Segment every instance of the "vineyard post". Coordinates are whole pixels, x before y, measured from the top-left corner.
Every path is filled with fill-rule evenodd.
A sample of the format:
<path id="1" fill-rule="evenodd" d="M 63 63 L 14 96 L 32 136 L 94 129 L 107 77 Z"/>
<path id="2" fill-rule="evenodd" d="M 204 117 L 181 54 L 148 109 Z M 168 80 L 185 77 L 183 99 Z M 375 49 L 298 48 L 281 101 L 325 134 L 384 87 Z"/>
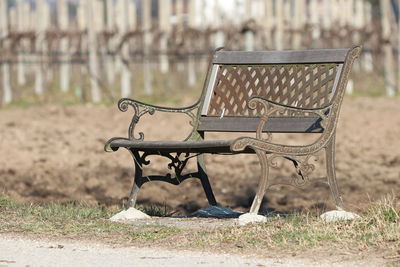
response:
<path id="1" fill-rule="evenodd" d="M 395 83 L 394 68 L 394 57 L 391 42 L 391 33 L 392 35 L 391 26 L 391 11 L 390 0 L 380 0 L 381 15 L 382 33 L 381 33 L 383 41 L 384 61 L 385 76 L 386 90 L 386 96 L 393 97 L 396 93 Z"/>
<path id="2" fill-rule="evenodd" d="M 265 38 L 267 49 L 272 49 L 273 45 L 273 37 L 272 30 L 274 27 L 273 7 L 273 2 L 270 0 L 264 0 L 264 14 L 263 26 Z"/>
<path id="3" fill-rule="evenodd" d="M 128 16 L 129 12 L 129 0 L 118 0 L 116 8 L 116 20 L 118 27 L 118 37 L 120 49 L 118 57 L 119 59 L 119 63 L 121 63 L 117 65 L 121 68 L 121 97 L 128 97 L 132 94 L 131 85 L 131 80 L 132 76 L 131 72 L 129 68 L 130 59 L 129 54 L 129 49 L 128 42 L 124 38 L 128 32 L 129 24 L 129 20 Z"/>
<path id="4" fill-rule="evenodd" d="M 91 88 L 91 93 L 92 101 L 96 103 L 101 101 L 101 98 L 99 86 L 99 78 L 98 61 L 97 48 L 96 31 L 95 18 L 94 14 L 98 14 L 97 10 L 93 10 L 96 8 L 95 0 L 86 0 L 86 9 L 87 23 L 88 37 L 89 59 L 89 73 Z"/>
<path id="5" fill-rule="evenodd" d="M 9 49 L 9 41 L 7 40 L 8 32 L 8 6 L 7 1 L 0 1 L 0 39 L 4 39 L 3 43 L 3 47 L 0 47 L 3 55 L 0 60 L 0 64 L 2 67 L 2 76 L 3 80 L 2 85 L 2 97 L 3 95 L 2 103 L 9 104 L 12 100 L 11 78 L 10 78 Z"/>
<path id="6" fill-rule="evenodd" d="M 151 0 L 142 0 L 142 29 L 144 36 L 144 44 L 143 48 L 144 56 L 143 66 L 144 78 L 144 91 L 146 95 L 152 95 L 152 79 L 150 61 L 150 53 L 152 40 L 151 27 Z"/>
<path id="7" fill-rule="evenodd" d="M 163 73 L 167 73 L 169 69 L 168 50 L 168 40 L 171 30 L 171 25 L 170 18 L 172 14 L 172 4 L 171 0 L 159 0 L 159 27 L 161 32 L 160 45 L 160 53 L 159 57 L 160 67 L 160 71 Z"/>
<path id="8" fill-rule="evenodd" d="M 195 59 L 193 53 L 195 49 L 194 44 L 195 40 L 190 40 L 188 43 L 188 54 L 189 52 L 188 59 L 188 82 L 189 86 L 192 86 L 196 84 L 196 78 Z M 196 25 L 195 24 L 196 9 L 195 6 L 195 0 L 189 0 L 188 13 L 188 25 L 190 30 L 194 29 Z"/>
<path id="9" fill-rule="evenodd" d="M 25 40 L 22 38 L 18 44 L 19 51 L 17 57 L 17 81 L 18 85 L 24 85 L 26 84 L 25 63 L 24 64 L 25 58 L 24 54 L 25 46 Z M 17 25 L 16 23 L 17 28 L 16 29 L 18 34 L 21 34 L 26 31 L 25 25 L 26 26 L 25 22 L 24 5 L 25 4 L 24 0 L 16 0 L 16 5 Z"/>
<path id="10" fill-rule="evenodd" d="M 107 31 L 111 34 L 115 29 L 115 19 L 114 12 L 115 12 L 113 0 L 106 0 L 106 27 Z M 115 78 L 115 71 L 114 56 L 112 55 L 107 54 L 105 57 L 106 63 L 106 73 L 108 84 L 110 85 L 114 84 Z M 115 36 L 112 36 L 105 45 L 105 52 L 111 51 L 115 51 L 116 45 L 115 40 L 116 40 Z"/>
<path id="11" fill-rule="evenodd" d="M 294 16 L 292 20 L 291 19 L 292 23 L 293 37 L 292 36 L 293 43 L 292 45 L 293 49 L 300 49 L 302 46 L 302 37 L 304 28 L 305 12 L 306 11 L 305 6 L 305 0 L 296 0 L 293 5 L 294 11 Z"/>
<path id="12" fill-rule="evenodd" d="M 275 37 L 275 49 L 278 50 L 283 50 L 284 48 L 283 44 L 284 28 L 284 23 L 283 18 L 284 20 L 283 0 L 276 0 L 275 5 L 276 3 L 275 10 L 275 18 L 276 22 L 275 33 L 274 39 Z"/>
<path id="13" fill-rule="evenodd" d="M 44 0 L 36 0 L 36 7 L 35 14 L 37 23 L 36 26 L 36 45 L 35 43 L 36 61 L 37 61 L 35 73 L 35 94 L 42 95 L 44 91 L 44 70 L 45 60 L 47 55 L 45 55 L 47 51 L 45 43 L 46 42 L 45 37 L 45 32 L 47 28 L 49 21 L 50 16 L 49 12 L 50 12 L 47 2 Z"/>
<path id="14" fill-rule="evenodd" d="M 68 38 L 69 22 L 69 17 L 67 1 L 65 0 L 57 0 L 57 15 L 58 29 L 65 34 L 60 41 L 60 51 L 61 55 L 59 58 L 61 59 L 60 66 L 60 85 L 61 91 L 66 92 L 69 88 L 70 71 L 69 42 Z"/>

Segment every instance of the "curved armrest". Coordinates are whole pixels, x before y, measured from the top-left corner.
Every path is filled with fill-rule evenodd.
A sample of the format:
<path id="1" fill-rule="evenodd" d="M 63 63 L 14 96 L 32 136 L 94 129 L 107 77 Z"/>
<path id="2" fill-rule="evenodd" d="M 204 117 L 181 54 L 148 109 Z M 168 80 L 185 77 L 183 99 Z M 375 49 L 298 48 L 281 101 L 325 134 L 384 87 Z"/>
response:
<path id="1" fill-rule="evenodd" d="M 278 154 L 306 154 L 314 152 L 325 146 L 329 139 L 333 131 L 331 130 L 325 133 L 313 143 L 309 145 L 301 146 L 294 146 L 270 143 L 271 135 L 269 132 L 267 138 L 262 138 L 262 134 L 265 124 L 272 115 L 290 116 L 293 117 L 314 114 L 318 116 L 322 119 L 321 124 L 322 127 L 326 128 L 328 124 L 331 120 L 331 116 L 328 116 L 331 108 L 331 105 L 321 108 L 304 108 L 292 107 L 270 101 L 261 97 L 251 97 L 248 103 L 248 107 L 251 109 L 256 109 L 259 104 L 263 105 L 264 111 L 260 118 L 260 122 L 257 127 L 256 134 L 256 138 L 248 137 L 242 137 L 238 138 L 232 143 L 231 148 L 232 151 L 242 151 L 247 147 L 251 147 Z"/>
<path id="2" fill-rule="evenodd" d="M 132 140 L 136 140 L 140 141 L 144 140 L 144 133 L 140 132 L 139 134 L 139 138 L 135 138 L 134 134 L 134 130 L 136 125 L 139 121 L 142 116 L 148 113 L 148 114 L 153 115 L 157 111 L 161 112 L 180 113 L 185 114 L 191 118 L 190 124 L 194 127 L 191 133 L 185 140 L 192 138 L 194 135 L 194 131 L 196 119 L 196 114 L 194 110 L 198 109 L 200 105 L 200 101 L 198 101 L 194 104 L 190 106 L 186 107 L 178 108 L 165 107 L 148 104 L 133 99 L 127 98 L 121 98 L 118 103 L 118 107 L 120 111 L 125 112 L 127 111 L 129 106 L 133 107 L 134 113 L 129 127 L 128 134 L 128 138 Z"/>
<path id="3" fill-rule="evenodd" d="M 168 107 L 159 106 L 145 103 L 134 99 L 126 98 L 121 98 L 118 103 L 118 107 L 121 111 L 125 112 L 128 108 L 129 104 L 130 105 L 135 108 L 135 106 L 146 107 L 150 109 L 154 109 L 155 111 L 170 112 L 184 112 L 198 108 L 199 104 L 199 100 L 194 104 L 190 106 L 178 108 Z"/>

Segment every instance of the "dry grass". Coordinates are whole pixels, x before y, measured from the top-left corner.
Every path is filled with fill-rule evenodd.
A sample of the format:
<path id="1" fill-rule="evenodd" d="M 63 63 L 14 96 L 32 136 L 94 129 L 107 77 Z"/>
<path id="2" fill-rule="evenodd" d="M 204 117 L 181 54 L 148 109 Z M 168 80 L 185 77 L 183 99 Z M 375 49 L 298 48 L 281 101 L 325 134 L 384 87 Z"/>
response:
<path id="1" fill-rule="evenodd" d="M 0 198 L 0 233 L 15 234 L 22 234 L 32 237 L 61 238 L 100 241 L 117 245 L 154 246 L 164 247 L 183 248 L 192 248 L 206 250 L 239 251 L 245 253 L 280 251 L 295 253 L 300 250 L 314 251 L 324 249 L 344 249 L 348 251 L 384 251 L 389 257 L 400 258 L 400 205 L 392 198 L 388 198 L 378 203 L 371 204 L 370 208 L 363 214 L 361 219 L 350 222 L 324 223 L 316 216 L 312 214 L 296 214 L 274 217 L 268 223 L 212 229 L 180 229 L 172 227 L 152 226 L 135 226 L 109 222 L 107 218 L 118 211 L 100 206 L 89 206 L 83 203 L 35 205 L 29 204 L 18 204 L 3 194 Z"/>

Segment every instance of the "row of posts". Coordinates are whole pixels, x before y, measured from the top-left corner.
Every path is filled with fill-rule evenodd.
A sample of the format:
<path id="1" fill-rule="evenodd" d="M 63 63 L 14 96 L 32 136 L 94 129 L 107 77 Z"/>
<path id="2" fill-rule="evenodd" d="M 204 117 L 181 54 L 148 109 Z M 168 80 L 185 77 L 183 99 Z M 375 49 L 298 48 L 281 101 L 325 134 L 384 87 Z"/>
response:
<path id="1" fill-rule="evenodd" d="M 311 25 L 313 42 L 310 46 L 317 46 L 323 29 L 344 28 L 349 25 L 355 29 L 368 29 L 373 23 L 371 2 L 364 0 L 243 0 L 174 0 L 159 0 L 157 20 L 152 16 L 152 0 L 133 1 L 129 0 L 91 0 L 79 1 L 75 19 L 71 20 L 68 0 L 57 0 L 56 26 L 51 24 L 51 9 L 47 0 L 37 0 L 34 12 L 29 2 L 22 0 L 15 0 L 15 8 L 7 7 L 8 1 L 0 0 L 0 40 L 2 40 L 2 58 L 8 58 L 6 53 L 11 50 L 12 41 L 8 38 L 11 33 L 34 32 L 37 62 L 43 62 L 48 48 L 46 41 L 46 33 L 49 29 L 66 33 L 87 31 L 82 45 L 82 51 L 88 50 L 88 71 L 90 79 L 90 93 L 92 101 L 97 102 L 101 101 L 102 95 L 100 88 L 101 74 L 99 70 L 100 60 L 99 55 L 107 55 L 106 74 L 109 83 L 114 83 L 116 68 L 120 73 L 121 97 L 132 96 L 132 72 L 129 66 L 130 45 L 123 45 L 115 55 L 108 55 L 106 51 L 115 51 L 127 33 L 140 29 L 142 35 L 144 90 L 146 94 L 152 94 L 152 79 L 149 58 L 154 38 L 153 33 L 156 25 L 161 33 L 159 39 L 159 64 L 161 72 L 168 72 L 169 68 L 168 52 L 171 33 L 174 27 L 185 27 L 202 30 L 207 28 L 224 29 L 247 23 L 250 29 L 245 31 L 243 48 L 247 50 L 262 49 L 304 49 L 304 35 L 302 31 L 306 25 Z M 396 93 L 396 63 L 394 53 L 394 36 L 400 36 L 400 31 L 394 20 L 391 0 L 380 0 L 381 18 L 385 74 L 387 95 L 392 96 Z M 67 92 L 70 88 L 71 64 L 70 66 L 72 38 L 61 37 L 59 41 L 60 61 L 60 89 Z M 13 97 L 11 85 L 10 64 L 7 60 L 2 60 L 1 65 L 2 73 L 3 103 L 10 103 Z M 44 74 L 45 63 L 37 63 L 35 67 L 35 93 L 43 94 L 45 81 Z M 24 62 L 27 56 L 25 53 L 17 53 L 17 83 L 22 86 L 26 83 Z M 226 45 L 224 30 L 220 30 L 215 33 L 210 48 Z M 196 80 L 195 69 L 195 57 L 188 55 L 189 83 L 194 84 Z M 105 43 L 100 45 L 98 35 L 105 31 L 117 33 Z M 372 58 L 367 49 L 364 58 L 366 71 L 372 71 Z M 357 32 L 354 36 L 348 36 L 349 43 L 359 43 L 361 38 Z M 226 11 L 223 6 L 230 2 L 237 4 L 233 9 Z M 291 28 L 290 42 L 285 32 L 286 28 Z M 260 40 L 260 24 L 266 39 Z M 20 46 L 28 47 L 27 40 L 21 40 Z M 185 42 L 194 46 L 197 40 L 190 40 Z M 140 3 L 140 13 L 136 12 L 138 8 L 135 3 Z M 255 26 L 251 26 L 251 20 Z M 393 32 L 399 33 L 393 36 Z"/>

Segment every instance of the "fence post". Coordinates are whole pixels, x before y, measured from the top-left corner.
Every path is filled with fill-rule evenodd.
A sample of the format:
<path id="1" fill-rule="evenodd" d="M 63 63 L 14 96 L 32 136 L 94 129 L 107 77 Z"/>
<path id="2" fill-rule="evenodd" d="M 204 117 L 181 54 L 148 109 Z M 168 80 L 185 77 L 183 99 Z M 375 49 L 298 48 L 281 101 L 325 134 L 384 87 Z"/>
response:
<path id="1" fill-rule="evenodd" d="M 151 28 L 151 0 L 142 0 L 142 9 L 143 7 L 142 14 L 142 28 L 144 36 L 144 63 L 143 67 L 144 75 L 144 91 L 146 95 L 148 95 L 152 94 L 152 78 L 151 74 L 150 61 L 149 59 L 150 55 L 150 51 L 152 39 Z"/>
<path id="2" fill-rule="evenodd" d="M 382 31 L 384 58 L 385 79 L 386 87 L 386 92 L 387 96 L 392 97 L 396 94 L 395 82 L 394 69 L 394 57 L 391 44 L 391 12 L 390 0 L 380 0 L 381 15 Z"/>
<path id="3" fill-rule="evenodd" d="M 60 85 L 61 91 L 66 92 L 69 88 L 70 71 L 69 54 L 69 42 L 68 38 L 69 22 L 69 17 L 68 8 L 66 0 L 57 0 L 57 11 L 58 29 L 62 31 L 62 32 L 66 34 L 60 41 L 60 51 L 61 55 L 59 58 L 61 59 L 60 68 Z"/>
<path id="4" fill-rule="evenodd" d="M 94 0 L 86 0 L 86 9 L 87 23 L 88 37 L 89 59 L 89 73 L 91 85 L 91 93 L 92 101 L 96 103 L 101 101 L 101 97 L 99 87 L 99 76 L 98 63 L 97 46 L 96 35 L 95 18 L 94 14 L 97 14 L 95 9 L 96 7 Z"/>
<path id="5" fill-rule="evenodd" d="M 196 78 L 195 59 L 193 54 L 194 48 L 194 40 L 190 40 L 188 50 L 189 55 L 188 56 L 188 82 L 189 86 L 192 86 L 196 84 L 197 76 Z M 190 29 L 192 29 L 196 26 L 195 23 L 196 9 L 195 4 L 195 0 L 189 0 L 188 13 L 188 24 Z"/>
<path id="6" fill-rule="evenodd" d="M 171 25 L 170 18 L 172 14 L 172 5 L 171 0 L 159 0 L 159 26 L 162 36 L 161 34 L 160 43 L 160 54 L 159 58 L 160 64 L 160 71 L 163 73 L 167 73 L 169 69 L 168 50 L 168 39 L 171 29 Z"/>
<path id="7" fill-rule="evenodd" d="M 45 32 L 47 28 L 49 20 L 49 10 L 47 6 L 47 2 L 44 0 L 36 0 L 36 8 L 35 12 L 37 24 L 36 27 L 36 40 L 35 49 L 37 57 L 36 58 L 37 61 L 35 73 L 35 94 L 42 95 L 44 91 L 44 68 L 45 62 L 44 62 L 47 50 L 45 44 Z"/>
<path id="8" fill-rule="evenodd" d="M 3 89 L 3 96 L 2 103 L 9 104 L 12 100 L 12 92 L 10 78 L 10 70 L 9 57 L 3 56 L 0 59 L 2 70 L 2 75 L 3 81 L 2 85 Z M 8 34 L 8 22 L 7 24 L 8 18 L 8 6 L 7 1 L 0 1 L 0 39 L 6 38 L 7 38 Z M 9 41 L 6 39 L 3 42 L 3 47 L 1 47 L 3 54 L 6 55 L 9 53 Z"/>
<path id="9" fill-rule="evenodd" d="M 264 0 L 264 17 L 263 24 L 264 32 L 266 40 L 266 48 L 268 49 L 272 49 L 273 45 L 273 37 L 272 30 L 274 26 L 273 9 L 273 2 L 270 0 Z"/>
<path id="10" fill-rule="evenodd" d="M 275 34 L 275 49 L 278 50 L 282 50 L 284 49 L 283 42 L 283 38 L 284 32 L 283 34 L 284 29 L 283 26 L 284 28 L 283 22 L 284 24 L 284 18 L 283 1 L 285 0 L 276 0 L 275 5 L 276 3 L 275 10 L 276 27 Z"/>
<path id="11" fill-rule="evenodd" d="M 113 0 L 106 0 L 106 23 L 107 31 L 111 32 L 115 30 L 115 12 Z M 114 84 L 115 76 L 115 71 L 114 56 L 109 54 L 105 56 L 106 72 L 108 84 L 110 85 Z M 115 51 L 116 44 L 115 43 L 115 37 L 111 37 L 108 41 L 105 48 L 105 52 L 111 51 Z"/>
<path id="12" fill-rule="evenodd" d="M 18 48 L 22 51 L 18 52 L 17 61 L 18 59 L 17 68 L 17 79 L 18 85 L 26 85 L 25 66 L 24 62 L 25 58 L 23 50 L 24 50 L 25 46 L 25 41 L 22 37 L 18 44 Z M 25 20 L 24 7 L 25 2 L 22 0 L 16 0 L 16 5 L 17 25 L 17 32 L 18 34 L 22 34 L 26 30 L 24 20 Z"/>
<path id="13" fill-rule="evenodd" d="M 302 45 L 302 37 L 303 33 L 302 32 L 304 29 L 304 18 L 306 14 L 305 13 L 306 9 L 305 8 L 305 0 L 297 0 L 293 2 L 294 13 L 294 18 L 290 21 L 292 21 L 292 30 L 294 31 L 292 39 L 293 41 L 293 45 L 292 45 L 294 49 L 300 49 Z"/>
<path id="14" fill-rule="evenodd" d="M 129 48 L 128 42 L 123 40 L 125 36 L 128 32 L 129 24 L 129 17 L 128 19 L 129 9 L 130 9 L 128 0 L 118 0 L 116 8 L 116 21 L 118 28 L 118 34 L 120 45 L 120 55 L 118 55 L 121 71 L 121 97 L 129 97 L 132 91 L 131 88 L 131 72 L 129 68 L 130 61 Z M 130 4 L 134 5 L 133 3 Z"/>

